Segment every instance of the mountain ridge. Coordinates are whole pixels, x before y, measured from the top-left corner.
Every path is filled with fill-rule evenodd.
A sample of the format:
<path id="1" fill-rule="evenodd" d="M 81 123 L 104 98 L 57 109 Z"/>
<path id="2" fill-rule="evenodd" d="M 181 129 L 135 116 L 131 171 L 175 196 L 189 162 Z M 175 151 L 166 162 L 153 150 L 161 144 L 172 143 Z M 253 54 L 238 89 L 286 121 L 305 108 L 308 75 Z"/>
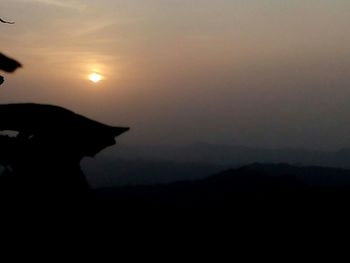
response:
<path id="1" fill-rule="evenodd" d="M 300 167 L 287 164 L 271 164 L 256 163 L 239 168 L 228 170 L 203 179 L 148 186 L 135 186 L 100 189 L 96 191 L 97 198 L 102 201 L 108 201 L 116 204 L 120 207 L 134 207 L 143 208 L 147 207 L 162 208 L 170 208 L 223 207 L 228 208 L 253 206 L 254 207 L 269 206 L 277 207 L 285 205 L 297 205 L 302 207 L 306 204 L 320 206 L 330 203 L 346 204 L 350 199 L 350 170 L 337 168 L 327 168 L 314 166 Z"/>

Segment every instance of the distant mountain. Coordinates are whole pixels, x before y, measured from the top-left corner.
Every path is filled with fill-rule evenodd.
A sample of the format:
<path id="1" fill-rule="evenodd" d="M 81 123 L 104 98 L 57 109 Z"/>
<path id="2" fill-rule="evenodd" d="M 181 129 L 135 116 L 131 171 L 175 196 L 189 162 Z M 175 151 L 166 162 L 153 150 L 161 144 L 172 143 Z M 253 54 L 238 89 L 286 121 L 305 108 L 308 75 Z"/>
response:
<path id="1" fill-rule="evenodd" d="M 203 178 L 229 168 L 235 168 L 257 162 L 268 163 L 287 163 L 299 166 L 315 166 L 345 168 L 350 169 L 350 148 L 345 148 L 338 151 L 331 152 L 301 149 L 274 149 L 256 148 L 240 146 L 218 145 L 203 143 L 197 143 L 185 146 L 135 146 L 121 145 L 108 149 L 93 160 L 85 160 L 83 164 L 84 170 L 93 186 L 100 187 L 134 184 L 148 184 L 167 183 L 185 180 L 190 180 Z"/>
<path id="2" fill-rule="evenodd" d="M 184 162 L 182 163 L 178 162 L 164 161 L 161 160 L 125 159 L 102 158 L 97 160 L 86 160 L 83 164 L 84 171 L 90 183 L 94 188 L 118 186 L 129 185 L 146 185 L 171 183 L 172 182 L 186 180 L 193 180 L 206 177 L 226 168 L 225 166 L 205 163 Z"/>
<path id="3" fill-rule="evenodd" d="M 99 201 L 114 203 L 118 208 L 146 208 L 150 207 L 157 208 L 172 208 L 176 207 L 185 208 L 208 207 L 242 208 L 247 209 L 251 207 L 260 208 L 266 207 L 282 209 L 291 205 L 305 208 L 310 207 L 330 205 L 348 205 L 350 198 L 350 170 L 319 167 L 301 167 L 284 164 L 255 164 L 235 169 L 232 169 L 204 179 L 168 184 L 149 186 L 139 186 L 110 188 L 95 190 Z"/>
<path id="4" fill-rule="evenodd" d="M 256 162 L 271 163 L 287 163 L 308 166 L 324 166 L 344 168 L 350 168 L 350 148 L 344 148 L 337 151 L 325 151 L 305 149 L 281 148 L 282 149 L 265 148 L 211 144 L 205 143 L 195 143 L 190 145 L 180 146 L 140 146 L 120 145 L 117 147 L 109 149 L 102 154 L 101 157 L 117 158 L 137 160 L 144 160 L 178 162 L 182 163 L 186 162 L 201 163 L 207 163 L 219 165 L 237 165 L 241 166 Z"/>

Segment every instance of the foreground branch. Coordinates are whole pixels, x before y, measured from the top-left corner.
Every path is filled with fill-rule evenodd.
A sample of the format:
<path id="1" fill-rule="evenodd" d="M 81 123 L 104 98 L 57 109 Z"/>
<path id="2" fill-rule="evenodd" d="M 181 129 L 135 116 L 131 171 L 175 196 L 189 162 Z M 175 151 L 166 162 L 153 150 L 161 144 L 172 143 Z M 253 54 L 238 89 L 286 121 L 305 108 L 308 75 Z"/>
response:
<path id="1" fill-rule="evenodd" d="M 11 24 L 15 24 L 15 22 L 12 22 L 6 21 L 0 18 L 0 22 L 2 23 Z"/>
<path id="2" fill-rule="evenodd" d="M 17 69 L 23 66 L 19 63 L 19 62 L 0 53 L 0 70 L 8 72 L 13 72 Z"/>

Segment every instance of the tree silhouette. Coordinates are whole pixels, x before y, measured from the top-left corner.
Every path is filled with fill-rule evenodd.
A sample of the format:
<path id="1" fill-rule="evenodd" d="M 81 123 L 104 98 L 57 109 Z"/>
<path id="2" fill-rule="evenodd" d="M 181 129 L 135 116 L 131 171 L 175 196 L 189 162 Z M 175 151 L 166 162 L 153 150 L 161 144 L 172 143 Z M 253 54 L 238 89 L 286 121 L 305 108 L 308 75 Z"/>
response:
<path id="1" fill-rule="evenodd" d="M 0 69 L 6 72 L 12 73 L 13 72 L 17 69 L 23 66 L 17 61 L 9 57 L 4 55 L 5 54 L 0 53 Z"/>
<path id="2" fill-rule="evenodd" d="M 115 138 L 130 129 L 129 128 L 109 126 L 90 119 L 58 106 L 29 103 L 0 105 L 0 131 L 12 131 L 18 133 L 13 137 L 0 134 L 0 163 L 5 169 L 0 178 L 0 195 L 7 194 L 13 195 L 13 191 L 22 200 L 30 197 L 39 198 L 38 201 L 47 202 L 44 200 L 68 200 L 86 198 L 90 193 L 89 185 L 80 167 L 80 161 L 87 156 L 93 157 L 107 147 L 115 144 Z M 18 61 L 0 53 L 0 70 L 11 73 L 22 66 Z M 0 18 L 1 23 L 9 24 L 13 23 Z M 0 85 L 4 82 L 4 78 L 0 75 Z M 2 179 L 6 178 L 5 183 Z"/>
<path id="3" fill-rule="evenodd" d="M 22 66 L 19 62 L 0 53 L 0 70 L 2 70 L 6 72 L 13 72 L 18 68 Z M 9 22 L 4 20 L 0 18 L 0 22 L 2 23 L 9 24 L 14 24 L 14 22 Z M 4 77 L 0 75 L 0 84 L 1 86 L 4 82 Z"/>

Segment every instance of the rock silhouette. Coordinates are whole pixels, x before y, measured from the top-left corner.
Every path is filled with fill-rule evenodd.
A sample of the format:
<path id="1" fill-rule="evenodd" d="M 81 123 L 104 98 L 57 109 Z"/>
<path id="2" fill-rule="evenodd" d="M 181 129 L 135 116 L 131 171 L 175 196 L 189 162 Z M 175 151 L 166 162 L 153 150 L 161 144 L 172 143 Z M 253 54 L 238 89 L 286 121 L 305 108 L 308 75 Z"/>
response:
<path id="1" fill-rule="evenodd" d="M 11 137 L 6 135 L 0 136 L 0 164 L 6 168 L 2 175 L 3 183 L 0 187 L 4 188 L 2 192 L 15 198 L 25 196 L 30 198 L 63 200 L 86 199 L 89 194 L 89 186 L 80 167 L 80 160 L 87 155 L 92 157 L 105 148 L 115 144 L 115 138 L 130 129 L 129 128 L 113 127 L 92 120 L 60 107 L 50 105 L 30 104 L 9 104 L 0 106 L 0 131 L 15 131 L 17 136 Z"/>

